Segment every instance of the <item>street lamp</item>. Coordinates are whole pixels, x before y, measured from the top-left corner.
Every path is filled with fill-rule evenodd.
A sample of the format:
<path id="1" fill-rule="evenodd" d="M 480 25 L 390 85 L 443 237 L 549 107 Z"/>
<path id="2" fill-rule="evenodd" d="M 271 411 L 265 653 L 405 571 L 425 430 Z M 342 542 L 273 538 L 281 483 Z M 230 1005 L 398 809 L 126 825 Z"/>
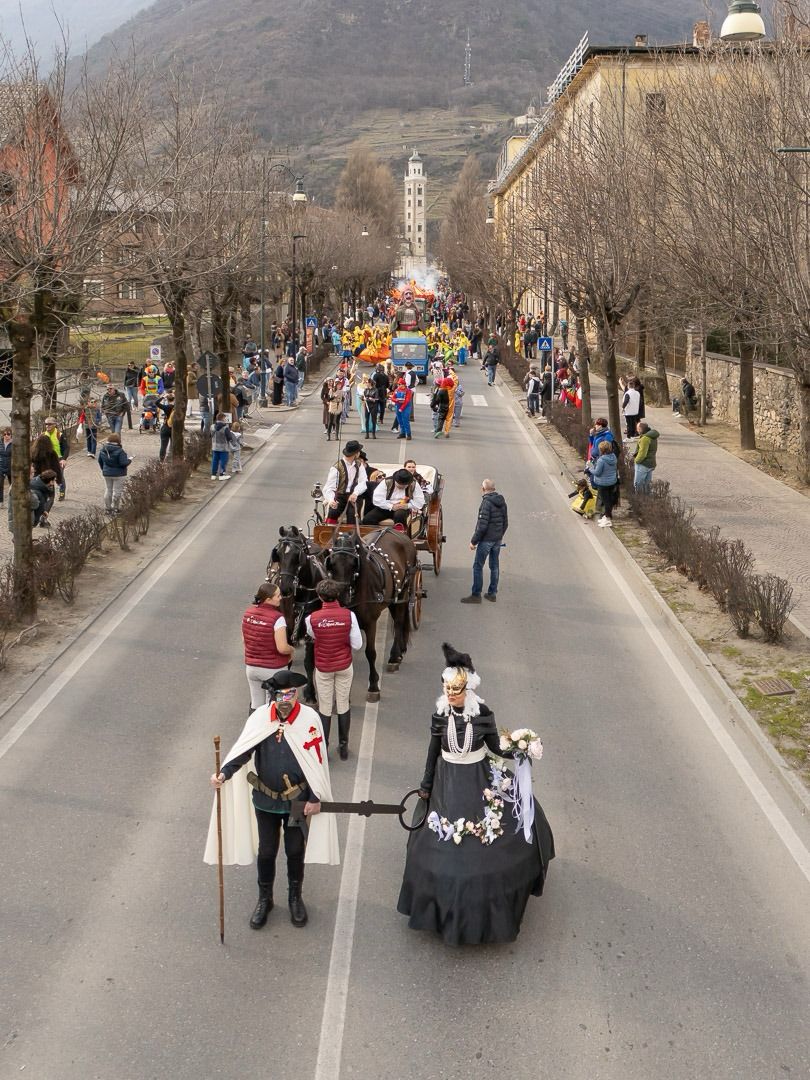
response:
<path id="1" fill-rule="evenodd" d="M 293 348 L 297 351 L 298 340 L 296 335 L 297 331 L 296 313 L 297 301 L 296 262 L 296 241 L 307 238 L 305 234 L 293 234 L 292 239 L 292 287 L 291 291 L 292 309 L 291 315 L 292 321 L 292 332 Z"/>
<path id="2" fill-rule="evenodd" d="M 495 222 L 494 213 L 492 207 L 488 205 L 487 210 L 486 225 L 493 225 Z"/>
<path id="3" fill-rule="evenodd" d="M 307 204 L 307 195 L 304 190 L 303 179 L 299 177 L 300 178 L 296 178 L 296 189 L 292 196 L 292 201 L 297 204 Z"/>
<path id="4" fill-rule="evenodd" d="M 367 237 L 369 236 L 369 232 L 366 225 L 364 224 L 363 223 L 361 234 L 362 237 Z"/>
<path id="5" fill-rule="evenodd" d="M 759 40 L 765 37 L 765 27 L 760 8 L 753 0 L 732 0 L 728 8 L 728 13 L 723 23 L 720 33 L 721 40 L 733 42 L 743 42 Z"/>

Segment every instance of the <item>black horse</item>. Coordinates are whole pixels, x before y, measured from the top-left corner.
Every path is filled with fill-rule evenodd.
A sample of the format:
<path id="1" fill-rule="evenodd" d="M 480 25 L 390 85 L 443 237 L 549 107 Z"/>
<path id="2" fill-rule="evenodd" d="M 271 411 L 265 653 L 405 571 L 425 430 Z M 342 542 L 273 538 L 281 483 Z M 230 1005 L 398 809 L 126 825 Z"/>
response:
<path id="1" fill-rule="evenodd" d="M 412 541 L 402 533 L 389 528 L 382 528 L 361 538 L 357 529 L 350 533 L 335 533 L 328 547 L 324 549 L 323 563 L 327 576 L 343 587 L 342 602 L 355 613 L 360 629 L 365 633 L 365 652 L 369 666 L 368 701 L 378 701 L 380 696 L 375 639 L 378 619 L 385 609 L 390 610 L 394 629 L 394 637 L 388 661 L 388 671 L 397 671 L 407 649 L 410 633 L 410 605 L 413 591 L 417 586 L 417 551 Z"/>
<path id="2" fill-rule="evenodd" d="M 317 583 L 325 579 L 326 573 L 322 559 L 322 548 L 295 526 L 280 526 L 278 540 L 272 551 L 266 574 L 268 580 L 277 581 L 282 595 L 281 612 L 286 617 L 289 643 L 298 644 L 305 636 L 305 618 L 320 606 L 316 591 Z M 308 682 L 305 691 L 305 699 L 309 704 L 316 700 L 314 684 L 314 656 L 311 642 L 307 642 L 305 653 L 305 670 Z"/>

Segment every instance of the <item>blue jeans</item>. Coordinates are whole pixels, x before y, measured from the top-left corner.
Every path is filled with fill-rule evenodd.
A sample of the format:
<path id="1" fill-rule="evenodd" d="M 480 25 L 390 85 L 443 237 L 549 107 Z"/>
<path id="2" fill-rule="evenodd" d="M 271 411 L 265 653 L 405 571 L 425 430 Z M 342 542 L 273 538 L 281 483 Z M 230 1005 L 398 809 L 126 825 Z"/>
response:
<path id="1" fill-rule="evenodd" d="M 284 385 L 286 398 L 286 404 L 291 407 L 296 400 L 298 393 L 298 383 L 293 383 L 286 379 Z"/>
<path id="2" fill-rule="evenodd" d="M 488 385 L 493 385 L 495 380 L 496 368 L 492 366 L 487 365 L 486 368 L 488 383 Z"/>
<path id="3" fill-rule="evenodd" d="M 136 408 L 138 407 L 138 386 L 125 386 L 125 392 L 127 397 L 131 404 Z"/>
<path id="4" fill-rule="evenodd" d="M 396 416 L 398 422 L 400 433 L 406 437 L 411 435 L 411 428 L 410 423 L 409 408 L 397 409 Z"/>
<path id="5" fill-rule="evenodd" d="M 654 469 L 637 462 L 634 467 L 634 487 L 636 491 L 648 493 L 650 491 L 652 480 L 652 476 Z"/>
<path id="6" fill-rule="evenodd" d="M 483 572 L 484 566 L 488 558 L 490 578 L 488 591 L 488 595 L 496 595 L 499 581 L 499 557 L 502 540 L 495 541 L 482 541 L 477 545 L 473 567 L 473 580 L 471 594 L 480 596 L 483 589 Z"/>
<path id="7" fill-rule="evenodd" d="M 212 451 L 211 460 L 211 476 L 226 474 L 227 468 L 229 453 L 228 451 Z"/>
<path id="8" fill-rule="evenodd" d="M 97 447 L 97 428 L 90 428 L 86 427 L 85 432 L 87 452 L 93 455 L 95 455 Z"/>
<path id="9" fill-rule="evenodd" d="M 111 433 L 121 433 L 123 422 L 123 414 L 115 416 L 108 415 L 107 418 Z"/>

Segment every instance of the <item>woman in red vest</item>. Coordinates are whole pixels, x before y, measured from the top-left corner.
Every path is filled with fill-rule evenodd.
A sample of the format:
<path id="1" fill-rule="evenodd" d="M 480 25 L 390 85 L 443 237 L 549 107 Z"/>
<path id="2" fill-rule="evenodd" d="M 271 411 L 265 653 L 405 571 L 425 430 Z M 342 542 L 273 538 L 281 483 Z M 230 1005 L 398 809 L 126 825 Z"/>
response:
<path id="1" fill-rule="evenodd" d="M 242 621 L 246 674 L 250 692 L 250 706 L 252 711 L 266 704 L 267 696 L 261 684 L 282 669 L 289 668 L 295 649 L 288 643 L 286 619 L 279 610 L 282 597 L 278 584 L 264 582 L 257 590 L 253 604 L 245 611 Z"/>
<path id="2" fill-rule="evenodd" d="M 333 705 L 336 701 L 338 716 L 339 757 L 342 761 L 348 759 L 348 742 L 351 717 L 350 697 L 353 674 L 352 651 L 362 647 L 362 636 L 355 614 L 338 602 L 342 586 L 333 581 L 326 580 L 319 583 L 316 590 L 322 606 L 305 619 L 307 633 L 314 642 L 314 674 L 319 713 L 327 744 L 329 740 Z"/>

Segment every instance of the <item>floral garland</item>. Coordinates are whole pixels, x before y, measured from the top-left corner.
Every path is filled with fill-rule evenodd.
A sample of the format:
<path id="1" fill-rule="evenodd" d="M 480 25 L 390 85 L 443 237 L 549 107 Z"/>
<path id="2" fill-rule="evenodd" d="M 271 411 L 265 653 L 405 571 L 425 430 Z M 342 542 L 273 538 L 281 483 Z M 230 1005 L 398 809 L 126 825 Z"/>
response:
<path id="1" fill-rule="evenodd" d="M 504 810 L 504 796 L 509 800 L 514 780 L 492 760 L 489 764 L 490 772 L 490 786 L 483 790 L 484 814 L 478 821 L 466 820 L 462 817 L 452 822 L 432 810 L 427 819 L 428 828 L 435 832 L 442 841 L 452 840 L 457 846 L 467 836 L 476 837 L 482 844 L 491 845 L 503 832 L 502 818 Z"/>

